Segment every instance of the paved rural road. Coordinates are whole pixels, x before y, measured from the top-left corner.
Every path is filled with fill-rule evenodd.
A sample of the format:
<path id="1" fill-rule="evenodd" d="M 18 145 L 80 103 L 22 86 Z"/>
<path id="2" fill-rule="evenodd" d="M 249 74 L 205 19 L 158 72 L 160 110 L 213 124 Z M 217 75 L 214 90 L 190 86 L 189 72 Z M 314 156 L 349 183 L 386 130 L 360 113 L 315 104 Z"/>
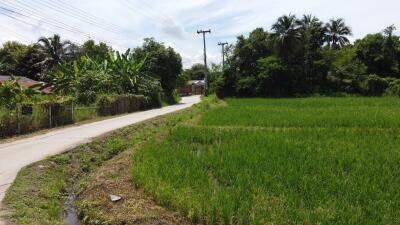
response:
<path id="1" fill-rule="evenodd" d="M 152 118 L 187 108 L 201 101 L 200 96 L 183 97 L 180 104 L 152 110 L 140 112 L 106 120 L 78 126 L 71 127 L 24 139 L 4 144 L 0 144 L 0 204 L 8 187 L 11 185 L 20 169 L 30 164 L 41 160 L 49 156 L 58 154 L 68 150 L 80 144 L 89 142 L 92 138 L 117 129 L 146 120 Z M 2 224 L 0 218 L 0 225 Z"/>

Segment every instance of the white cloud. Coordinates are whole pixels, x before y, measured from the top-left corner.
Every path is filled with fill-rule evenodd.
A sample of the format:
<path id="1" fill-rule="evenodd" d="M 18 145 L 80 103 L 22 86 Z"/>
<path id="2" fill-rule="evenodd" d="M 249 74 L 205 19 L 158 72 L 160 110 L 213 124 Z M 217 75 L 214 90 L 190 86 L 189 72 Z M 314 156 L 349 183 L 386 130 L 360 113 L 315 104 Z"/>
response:
<path id="1" fill-rule="evenodd" d="M 160 26 L 162 31 L 171 36 L 177 39 L 181 39 L 185 38 L 186 34 L 182 25 L 177 22 L 177 21 L 170 18 L 162 21 Z"/>
<path id="2" fill-rule="evenodd" d="M 189 0 L 115 0 L 111 1 L 99 0 L 70 0 L 50 1 L 32 0 L 28 1 L 20 0 L 5 0 L 0 2 L 0 7 L 13 7 L 26 15 L 26 17 L 17 17 L 23 22 L 7 17 L 0 8 L 0 42 L 12 39 L 27 43 L 35 42 L 39 36 L 48 35 L 59 33 L 64 38 L 78 42 L 82 42 L 90 37 L 96 40 L 106 41 L 116 49 L 122 50 L 140 45 L 145 37 L 154 37 L 158 40 L 174 47 L 182 56 L 185 68 L 194 63 L 203 63 L 203 52 L 202 37 L 196 33 L 197 29 L 212 29 L 212 33 L 207 38 L 208 62 L 220 62 L 220 49 L 217 43 L 223 41 L 235 42 L 235 37 L 240 34 L 246 34 L 258 26 L 268 30 L 278 17 L 284 14 L 293 13 L 298 15 L 312 13 L 325 22 L 334 17 L 343 17 L 348 25 L 353 28 L 354 38 L 359 38 L 370 32 L 379 32 L 387 26 L 393 24 L 400 28 L 400 15 L 397 11 L 400 7 L 400 2 L 396 0 L 385 0 L 384 3 L 374 0 L 337 0 L 333 3 L 327 0 L 287 0 L 283 2 L 279 0 Z M 69 29 L 59 29 L 65 26 Z"/>

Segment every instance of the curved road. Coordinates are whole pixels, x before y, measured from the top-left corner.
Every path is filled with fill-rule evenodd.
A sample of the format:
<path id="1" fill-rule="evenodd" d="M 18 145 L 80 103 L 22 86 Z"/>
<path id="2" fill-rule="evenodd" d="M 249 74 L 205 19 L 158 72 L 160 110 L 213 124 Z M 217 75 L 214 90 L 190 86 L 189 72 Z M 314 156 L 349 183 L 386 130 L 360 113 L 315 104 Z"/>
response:
<path id="1" fill-rule="evenodd" d="M 4 144 L 0 144 L 0 204 L 4 196 L 6 191 L 16 177 L 20 169 L 30 164 L 41 160 L 49 156 L 58 154 L 66 151 L 80 144 L 89 142 L 92 138 L 114 130 L 152 118 L 188 108 L 200 101 L 200 96 L 183 97 L 180 104 L 169 106 L 163 108 L 140 112 L 88 124 L 66 128 L 40 135 Z"/>

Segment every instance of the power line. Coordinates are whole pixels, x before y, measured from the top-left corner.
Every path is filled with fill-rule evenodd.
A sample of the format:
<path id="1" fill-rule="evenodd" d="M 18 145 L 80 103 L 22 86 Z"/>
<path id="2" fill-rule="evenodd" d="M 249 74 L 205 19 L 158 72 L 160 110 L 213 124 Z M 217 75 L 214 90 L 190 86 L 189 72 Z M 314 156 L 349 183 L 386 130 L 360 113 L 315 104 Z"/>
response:
<path id="1" fill-rule="evenodd" d="M 207 61 L 206 44 L 206 39 L 205 37 L 207 33 L 211 33 L 211 29 L 207 30 L 198 30 L 197 33 L 203 35 L 204 52 L 204 62 L 205 78 L 205 96 L 208 96 L 208 70 Z"/>
<path id="2" fill-rule="evenodd" d="M 124 0 L 119 2 L 124 5 L 126 7 L 132 11 L 134 11 L 144 16 L 149 18 L 154 21 L 157 21 L 157 18 L 153 15 L 147 14 L 143 11 L 131 6 L 129 1 L 128 0 Z"/>
<path id="3" fill-rule="evenodd" d="M 35 20 L 60 29 L 66 30 L 73 33 L 78 34 L 87 35 L 85 36 L 90 37 L 90 35 L 88 35 L 82 31 L 69 25 L 62 22 L 60 22 L 56 20 L 52 20 L 52 22 L 47 21 L 44 17 L 37 15 L 34 11 L 29 9 L 27 10 L 22 7 L 14 6 L 13 6 L 8 3 L 3 3 L 5 2 L 1 3 L 7 7 L 2 7 L 0 6 L 2 9 L 11 13 L 16 14 L 23 17 Z"/>
<path id="4" fill-rule="evenodd" d="M 76 11 L 78 13 L 88 18 L 90 18 L 94 21 L 99 21 L 99 23 L 106 24 L 107 24 L 107 26 L 115 27 L 117 29 L 121 31 L 124 31 L 124 28 L 120 27 L 122 26 L 117 25 L 99 17 L 95 16 L 92 14 L 74 6 L 69 4 L 62 0 L 59 0 L 58 3 L 63 3 L 62 8 L 65 7 L 69 8 Z M 58 2 L 53 2 L 56 3 Z"/>
<path id="5" fill-rule="evenodd" d="M 164 14 L 164 13 L 154 9 L 154 7 L 150 5 L 146 2 L 141 0 L 137 0 L 137 1 L 142 3 L 143 7 L 144 6 L 149 10 L 155 14 L 155 15 L 160 17 L 160 18 L 164 20 L 167 20 L 171 17 L 166 14 Z M 127 1 L 129 0 L 125 0 Z"/>
<path id="6" fill-rule="evenodd" d="M 96 21 L 94 21 L 80 14 L 62 7 L 63 6 L 58 5 L 54 2 L 49 1 L 47 0 L 43 0 L 39 1 L 33 0 L 35 1 L 39 4 L 50 9 L 52 9 L 60 13 L 71 17 L 82 22 L 89 24 L 98 28 L 104 30 L 108 32 L 112 32 L 116 34 L 119 34 L 119 31 L 116 29 L 112 27 L 108 28 L 104 27 L 103 24 L 99 23 Z"/>
<path id="7" fill-rule="evenodd" d="M 1 14 L 10 18 L 26 25 L 33 27 L 39 27 L 36 25 L 21 19 L 17 17 L 15 17 L 9 14 L 10 13 L 5 13 L 2 6 L 1 8 L 0 6 L 0 14 Z M 47 30 L 48 31 L 52 31 L 48 29 L 49 28 L 43 28 Z"/>
<path id="8" fill-rule="evenodd" d="M 49 21 L 45 18 L 42 16 L 37 15 L 35 10 L 33 10 L 26 5 L 26 4 L 22 3 L 17 0 L 13 0 L 21 5 L 17 6 L 13 6 L 9 3 L 3 0 L 2 4 L 8 7 L 2 7 L 4 11 L 5 10 L 11 13 L 16 14 L 23 17 L 35 20 L 48 25 L 64 30 L 68 31 L 72 33 L 82 35 L 88 38 L 91 38 L 91 35 L 84 32 L 78 28 L 69 25 L 54 19 L 51 19 L 51 21 Z M 99 40 L 101 41 L 109 44 L 109 43 L 100 39 Z M 34 26 L 36 25 L 31 25 Z"/>

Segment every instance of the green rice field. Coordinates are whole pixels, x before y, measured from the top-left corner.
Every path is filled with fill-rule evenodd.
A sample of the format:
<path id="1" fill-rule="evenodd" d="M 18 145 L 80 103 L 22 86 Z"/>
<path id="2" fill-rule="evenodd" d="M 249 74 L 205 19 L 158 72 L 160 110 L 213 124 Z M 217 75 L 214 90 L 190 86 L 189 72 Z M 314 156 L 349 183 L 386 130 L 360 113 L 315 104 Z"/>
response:
<path id="1" fill-rule="evenodd" d="M 294 99 L 226 99 L 226 105 L 212 107 L 203 113 L 199 119 L 172 129 L 167 137 L 158 139 L 148 144 L 135 154 L 133 169 L 134 182 L 157 200 L 159 204 L 179 211 L 195 223 L 210 224 L 400 224 L 400 98 L 328 98 L 318 97 Z"/>

